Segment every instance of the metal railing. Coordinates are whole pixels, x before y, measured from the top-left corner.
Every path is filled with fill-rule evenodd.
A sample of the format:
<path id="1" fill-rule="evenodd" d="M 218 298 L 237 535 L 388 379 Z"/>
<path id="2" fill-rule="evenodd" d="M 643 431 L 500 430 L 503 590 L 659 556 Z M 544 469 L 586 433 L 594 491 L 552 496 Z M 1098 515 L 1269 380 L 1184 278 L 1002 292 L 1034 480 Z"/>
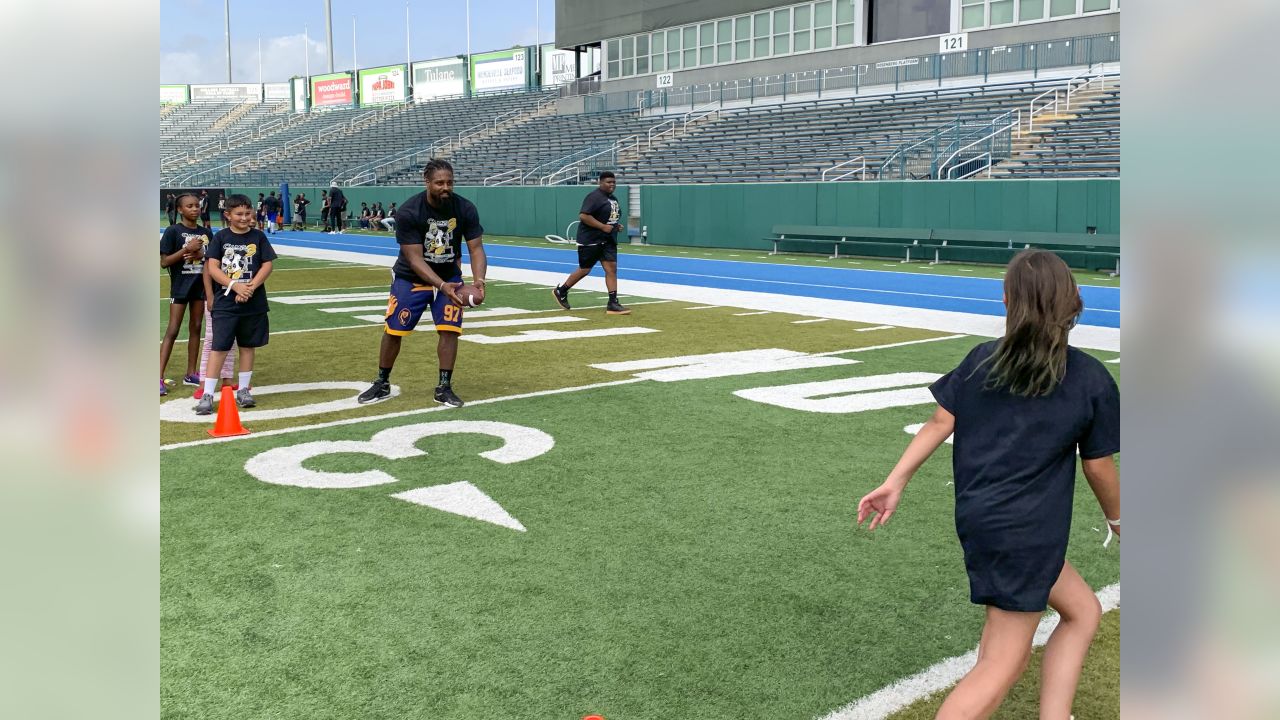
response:
<path id="1" fill-rule="evenodd" d="M 343 134 L 348 128 L 346 123 L 341 123 L 329 126 L 318 131 L 317 136 L 317 141 L 323 143 L 328 139 Z"/>
<path id="2" fill-rule="evenodd" d="M 1061 110 L 1069 110 L 1072 95 L 1097 81 L 1104 90 L 1107 73 L 1106 65 L 1100 65 L 1099 70 L 1095 72 L 1092 67 L 1078 73 L 1065 81 L 1062 86 L 1049 89 L 1032 99 L 1028 105 L 1026 118 L 1027 132 L 1033 132 L 1035 117 L 1052 109 L 1055 115 Z"/>
<path id="3" fill-rule="evenodd" d="M 160 168 L 162 172 L 174 166 L 179 166 L 188 162 L 189 162 L 189 153 L 184 152 L 166 157 L 161 159 Z"/>
<path id="4" fill-rule="evenodd" d="M 523 169 L 514 169 L 492 175 L 483 179 L 482 186 L 498 186 L 508 184 L 517 181 L 523 176 Z"/>
<path id="5" fill-rule="evenodd" d="M 285 143 L 284 150 L 291 153 L 301 149 L 310 145 L 315 141 L 310 134 L 309 134 L 302 137 L 296 138 Z"/>
<path id="6" fill-rule="evenodd" d="M 738 102 L 753 104 L 761 100 L 787 99 L 791 95 L 814 94 L 818 97 L 837 91 L 851 91 L 856 95 L 865 87 L 893 86 L 896 91 L 905 83 L 935 82 L 940 87 L 947 78 L 981 77 L 986 83 L 991 75 L 1016 72 L 1030 72 L 1036 78 L 1042 70 L 1118 62 L 1120 58 L 1120 36 L 1118 32 L 982 48 L 946 54 L 928 54 L 881 63 L 854 65 L 717 82 L 657 90 L 605 92 L 587 96 L 586 111 L 634 109 L 668 112 L 684 107 L 690 108 L 713 101 L 719 104 Z"/>
<path id="7" fill-rule="evenodd" d="M 859 180 L 865 180 L 867 167 L 865 156 L 860 155 L 849 160 L 844 161 L 824 170 L 821 176 L 821 181 L 826 182 L 830 181 L 833 182 L 843 180 L 854 175 L 859 175 Z M 828 174 L 853 164 L 854 163 L 860 163 L 857 166 L 832 178 L 828 178 Z"/>
<path id="8" fill-rule="evenodd" d="M 257 129 L 257 133 L 259 138 L 268 133 L 273 132 L 285 126 L 286 124 L 285 120 L 279 118 L 260 124 Z"/>
<path id="9" fill-rule="evenodd" d="M 720 111 L 718 106 L 714 104 L 709 104 L 701 108 L 696 108 L 691 110 L 683 115 L 683 119 L 682 130 L 687 131 L 690 124 L 712 115 L 718 116 Z"/>
<path id="10" fill-rule="evenodd" d="M 650 127 L 647 131 L 647 145 L 648 149 L 653 149 L 654 140 L 664 135 L 674 133 L 677 125 L 675 119 L 669 119 Z"/>
<path id="11" fill-rule="evenodd" d="M 230 149 L 236 146 L 255 139 L 254 131 L 250 130 L 245 130 L 227 137 L 225 143 L 226 149 Z"/>
<path id="12" fill-rule="evenodd" d="M 193 152 L 194 159 L 198 160 L 208 155 L 215 154 L 223 149 L 223 143 L 220 141 L 214 141 L 197 147 Z"/>
<path id="13" fill-rule="evenodd" d="M 1021 119 L 1021 109 L 1009 111 L 991 121 L 992 131 L 984 136 L 957 148 L 937 165 L 934 176 L 940 179 L 956 179 L 955 172 L 965 173 L 960 177 L 968 177 L 984 169 L 990 174 L 990 168 L 995 164 L 1010 157 L 1012 152 L 1012 138 L 1020 133 Z M 985 157 L 986 165 L 980 164 Z"/>

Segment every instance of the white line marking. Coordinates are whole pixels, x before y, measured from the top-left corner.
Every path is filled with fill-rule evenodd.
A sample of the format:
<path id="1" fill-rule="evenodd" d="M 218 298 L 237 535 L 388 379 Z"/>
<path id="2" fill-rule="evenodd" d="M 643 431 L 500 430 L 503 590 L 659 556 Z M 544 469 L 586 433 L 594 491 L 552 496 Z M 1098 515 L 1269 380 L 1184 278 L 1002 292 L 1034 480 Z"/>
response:
<path id="1" fill-rule="evenodd" d="M 1121 358 L 1118 357 L 1110 360 L 1105 361 L 1110 364 L 1120 364 L 1120 362 Z"/>
<path id="2" fill-rule="evenodd" d="M 525 330 L 515 335 L 501 336 L 491 336 L 482 334 L 466 335 L 461 336 L 461 340 L 474 343 L 490 345 L 580 339 L 660 332 L 655 329 L 630 326 L 632 327 L 603 328 L 591 330 L 571 331 L 543 330 Z"/>
<path id="3" fill-rule="evenodd" d="M 729 254 L 728 257 L 738 257 L 741 255 L 735 254 Z"/>
<path id="4" fill-rule="evenodd" d="M 271 298 L 271 302 L 276 302 L 289 305 L 316 304 L 351 302 L 360 302 L 378 299 L 386 300 L 389 296 L 388 291 L 369 293 L 351 293 L 316 295 L 301 295 Z"/>
<path id="5" fill-rule="evenodd" d="M 856 332 L 866 332 L 882 330 L 889 329 L 894 329 L 896 326 L 886 325 L 880 325 L 864 328 L 856 329 Z"/>
<path id="6" fill-rule="evenodd" d="M 549 316 L 551 317 L 528 318 L 497 320 L 473 322 L 464 322 L 464 328 L 469 329 L 480 329 L 494 327 L 506 327 L 564 323 L 586 321 L 586 318 L 571 316 Z"/>
<path id="7" fill-rule="evenodd" d="M 287 434 L 396 418 L 456 409 L 446 406 L 433 406 L 412 410 L 331 421 L 311 425 L 256 432 L 250 435 L 206 439 L 162 445 L 159 449 L 163 451 L 187 447 L 238 441 L 248 439 Z M 628 378 L 628 379 L 519 394 L 471 401 L 467 403 L 466 407 L 582 391 L 642 382 L 643 378 Z"/>
<path id="8" fill-rule="evenodd" d="M 971 270 L 973 269 L 956 268 L 958 271 L 963 272 L 967 272 L 971 273 L 975 271 Z"/>
<path id="9" fill-rule="evenodd" d="M 825 322 L 831 320 L 828 318 L 814 318 L 816 319 L 811 319 L 794 321 L 790 324 L 803 324 L 818 323 Z"/>
<path id="10" fill-rule="evenodd" d="M 347 314 L 355 312 L 385 311 L 388 304 L 384 303 L 380 305 L 373 305 L 342 307 L 326 308 L 320 308 L 320 312 L 335 314 Z"/>
<path id="11" fill-rule="evenodd" d="M 367 286 L 345 287 L 315 288 L 291 290 L 272 290 L 271 293 L 273 300 L 284 294 L 293 294 L 298 295 L 323 292 L 326 291 L 346 291 L 370 289 L 383 288 L 389 288 L 389 283 L 383 285 Z"/>
<path id="12" fill-rule="evenodd" d="M 718 305 L 705 305 L 701 306 L 688 307 L 684 310 L 697 310 L 714 309 L 722 307 Z"/>
<path id="13" fill-rule="evenodd" d="M 963 655 L 945 659 L 916 674 L 893 683 L 825 716 L 820 720 L 882 720 L 922 699 L 949 688 L 961 679 L 976 664 L 977 648 Z M 1120 585 L 1114 583 L 1095 592 L 1105 614 L 1119 607 Z M 1043 646 L 1058 623 L 1058 614 L 1050 612 L 1040 621 L 1032 644 L 1036 647 Z"/>
<path id="14" fill-rule="evenodd" d="M 287 334 L 296 334 L 327 331 L 354 329 L 372 327 L 371 325 L 357 325 L 302 329 L 281 331 L 270 331 L 271 337 Z M 364 318 L 357 316 L 356 320 L 371 317 L 376 317 L 376 321 L 379 325 L 386 319 L 382 316 L 364 316 Z M 183 338 L 175 341 L 175 344 L 188 342 L 188 338 Z"/>
<path id="15" fill-rule="evenodd" d="M 626 287 L 631 295 L 694 303 L 716 303 L 741 309 L 753 309 L 792 313 L 799 316 L 819 316 L 872 324 L 891 324 L 895 326 L 998 338 L 1005 334 L 1005 320 L 1003 316 L 887 305 L 862 301 L 830 300 L 779 293 L 700 287 L 653 281 L 626 281 Z M 1078 325 L 1071 332 L 1070 343 L 1080 348 L 1120 352 L 1120 328 Z M 396 258 L 350 252 L 276 245 L 276 251 L 287 255 L 375 263 L 383 262 L 389 268 Z M 560 272 L 532 270 L 491 265 L 488 276 L 498 279 L 535 283 L 550 287 L 564 278 Z M 604 289 L 604 277 L 587 277 L 580 284 L 587 288 Z"/>
<path id="16" fill-rule="evenodd" d="M 771 314 L 771 311 L 756 311 L 752 312 L 733 313 L 734 316 L 754 316 L 758 315 Z"/>
<path id="17" fill-rule="evenodd" d="M 863 352 L 936 342 L 963 338 L 969 336 L 962 334 L 955 334 L 946 336 L 893 343 L 888 344 L 841 350 L 813 354 L 816 356 L 824 356 Z"/>

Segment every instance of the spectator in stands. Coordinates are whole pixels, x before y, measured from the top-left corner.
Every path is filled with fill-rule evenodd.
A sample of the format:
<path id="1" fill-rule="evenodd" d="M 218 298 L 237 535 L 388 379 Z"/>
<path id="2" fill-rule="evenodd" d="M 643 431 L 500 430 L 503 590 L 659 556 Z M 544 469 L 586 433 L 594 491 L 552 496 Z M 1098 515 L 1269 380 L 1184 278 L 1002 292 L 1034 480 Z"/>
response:
<path id="1" fill-rule="evenodd" d="M 370 225 L 371 211 L 370 211 L 366 202 L 361 202 L 361 210 L 359 218 L 359 226 L 363 229 L 369 229 Z"/>
<path id="2" fill-rule="evenodd" d="M 305 229 L 306 223 L 306 209 L 310 202 L 306 198 L 304 193 L 299 193 L 298 197 L 294 200 L 295 209 L 294 229 L 299 230 Z"/>
<path id="3" fill-rule="evenodd" d="M 332 234 L 341 234 L 343 231 L 343 222 L 347 209 L 347 200 L 344 194 L 335 181 L 331 183 L 329 194 L 331 207 L 330 214 L 333 221 L 333 227 Z"/>
<path id="4" fill-rule="evenodd" d="M 199 208 L 201 224 L 205 227 L 209 227 L 210 223 L 210 210 L 207 190 L 201 190 L 199 198 Z"/>
<path id="5" fill-rule="evenodd" d="M 322 194 L 321 203 L 322 201 L 321 216 L 322 224 L 324 232 L 330 232 L 332 229 L 330 217 L 331 213 L 330 200 L 327 190 L 322 190 Z"/>
<path id="6" fill-rule="evenodd" d="M 165 213 L 166 211 L 169 227 L 177 223 L 176 199 L 174 193 L 167 194 L 167 197 L 165 203 Z"/>
<path id="7" fill-rule="evenodd" d="M 383 226 L 389 231 L 394 231 L 395 225 L 396 203 L 392 202 L 391 205 L 382 222 Z"/>

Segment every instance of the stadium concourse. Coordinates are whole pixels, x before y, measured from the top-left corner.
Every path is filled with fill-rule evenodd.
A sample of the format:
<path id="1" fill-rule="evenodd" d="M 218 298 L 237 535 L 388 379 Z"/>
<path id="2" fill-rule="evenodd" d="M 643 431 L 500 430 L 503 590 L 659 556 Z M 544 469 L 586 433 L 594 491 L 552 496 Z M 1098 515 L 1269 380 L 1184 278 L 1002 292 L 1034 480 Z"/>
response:
<path id="1" fill-rule="evenodd" d="M 918 471 L 891 526 L 870 534 L 855 527 L 858 499 L 880 484 L 938 405 L 929 387 L 1005 328 L 1005 263 L 1023 248 L 1046 248 L 1068 262 L 1084 305 L 1069 340 L 1120 379 L 1119 14 L 1118 0 L 926 0 L 915 14 L 898 0 L 652 4 L 557 2 L 555 42 L 265 83 L 161 86 L 161 197 L 205 190 L 214 234 L 224 227 L 219 202 L 274 192 L 282 199 L 284 228 L 267 236 L 277 258 L 267 282 L 271 341 L 257 351 L 251 385 L 256 404 L 236 412 L 248 434 L 212 438 L 191 392 L 175 387 L 160 401 L 162 714 L 175 718 L 506 718 L 915 720 L 934 716 L 944 696 L 974 664 L 985 613 L 969 601 L 969 578 L 956 532 L 951 439 Z M 482 305 L 463 309 L 452 386 L 466 403 L 453 408 L 432 398 L 440 367 L 433 323 L 404 336 L 384 402 L 356 402 L 378 374 L 398 233 L 360 225 L 360 204 L 401 207 L 424 188 L 423 167 L 433 157 L 453 163 L 457 194 L 476 204 L 488 268 Z M 1105 612 L 1072 708 L 1077 718 L 1119 717 L 1119 552 L 1088 483 L 1077 470 L 1066 554 Z M 551 291 L 578 267 L 578 212 L 603 170 L 617 172 L 618 289 L 630 315 L 607 314 L 608 289 L 599 269 L 574 286 L 565 310 Z M 1029 672 L 993 718 L 1038 716 L 1039 678 Z M 329 232 L 321 209 L 335 187 L 347 198 L 344 233 Z M 161 270 L 161 331 L 170 319 L 169 270 Z M 1060 620 L 1048 611 L 1034 632 L 1040 649 Z M 472 249 L 459 245 L 462 277 L 472 279 Z M 181 328 L 172 354 L 185 359 L 191 337 Z"/>

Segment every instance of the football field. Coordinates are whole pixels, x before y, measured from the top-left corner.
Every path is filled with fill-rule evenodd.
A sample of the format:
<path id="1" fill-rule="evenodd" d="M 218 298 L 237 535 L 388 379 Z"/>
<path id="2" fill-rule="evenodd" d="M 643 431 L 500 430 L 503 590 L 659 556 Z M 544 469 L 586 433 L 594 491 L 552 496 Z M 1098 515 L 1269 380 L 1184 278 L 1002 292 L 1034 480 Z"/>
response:
<path id="1" fill-rule="evenodd" d="M 389 238 L 273 236 L 282 257 L 268 283 L 272 339 L 259 353 L 253 379 L 258 406 L 240 414 L 251 435 L 213 440 L 185 387 L 160 404 L 162 703 L 165 718 L 513 718 L 574 720 L 595 712 L 611 720 L 878 718 L 922 694 L 888 687 L 974 650 L 982 622 L 982 608 L 972 605 L 953 521 L 949 445 L 917 474 L 892 525 L 872 535 L 853 526 L 856 499 L 882 481 L 933 404 L 927 386 L 1000 328 L 998 278 L 964 277 L 976 294 L 910 289 L 941 279 L 881 270 L 823 267 L 812 291 L 773 287 L 780 265 L 710 257 L 648 266 L 623 249 L 621 291 L 631 316 L 607 316 L 600 270 L 570 295 L 573 311 L 559 309 L 549 288 L 573 266 L 571 249 L 493 244 L 486 303 L 467 312 L 453 386 L 468 405 L 455 409 L 434 404 L 436 334 L 428 330 L 406 338 L 392 377 L 394 398 L 360 407 L 354 398 L 374 377 L 394 243 Z M 1119 552 L 1102 546 L 1101 515 L 1081 477 L 1068 557 L 1092 586 L 1118 598 Z M 1079 334 L 1119 377 L 1118 282 L 1084 289 L 1092 323 Z M 1090 660 L 1077 717 L 1118 717 L 1117 646 L 1103 642 Z M 179 377 L 186 347 L 178 344 L 168 375 Z"/>

